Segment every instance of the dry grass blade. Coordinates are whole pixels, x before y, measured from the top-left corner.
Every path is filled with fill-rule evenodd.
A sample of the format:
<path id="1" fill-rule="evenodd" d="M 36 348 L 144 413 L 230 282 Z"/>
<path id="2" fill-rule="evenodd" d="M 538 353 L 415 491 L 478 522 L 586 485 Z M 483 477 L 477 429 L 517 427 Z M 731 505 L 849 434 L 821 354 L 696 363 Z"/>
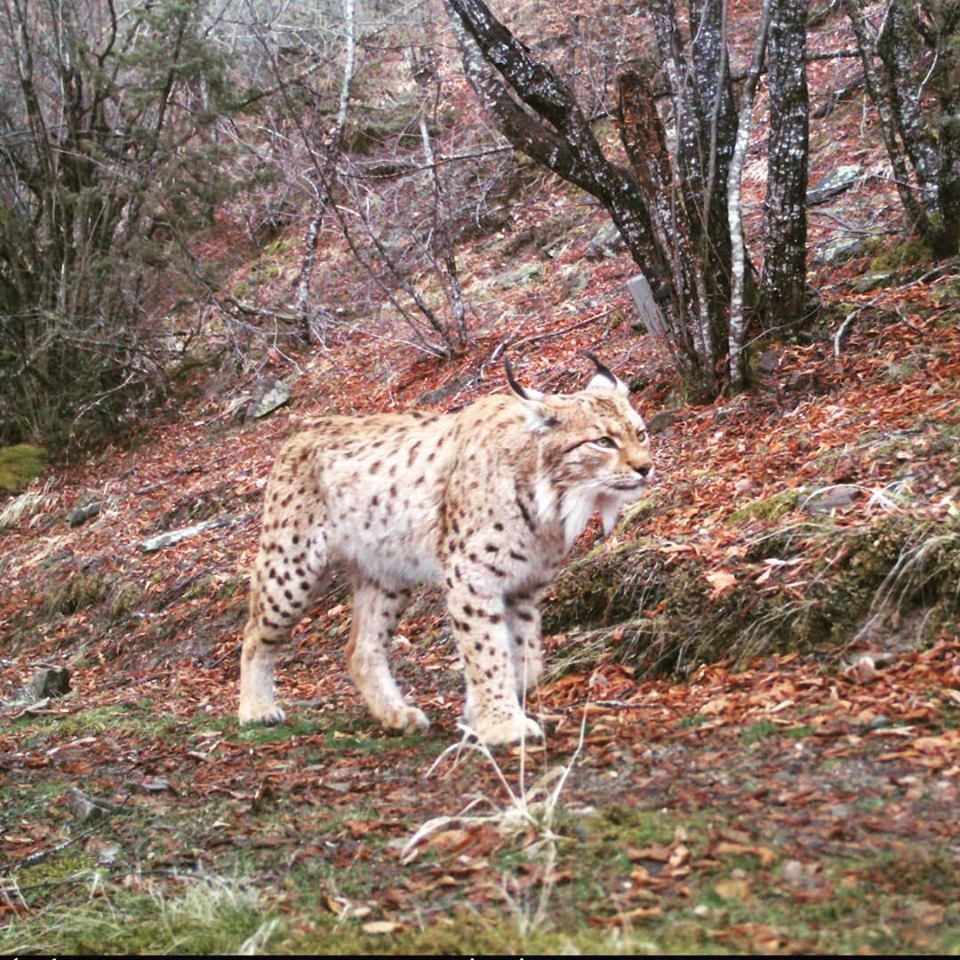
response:
<path id="1" fill-rule="evenodd" d="M 40 489 L 26 491 L 13 498 L 0 511 L 0 529 L 17 526 L 27 519 L 36 517 L 55 503 L 56 498 L 52 491 L 54 484 L 54 478 L 49 478 Z"/>
<path id="2" fill-rule="evenodd" d="M 554 884 L 558 842 L 561 838 L 554 829 L 561 796 L 570 774 L 582 751 L 586 732 L 587 710 L 583 711 L 577 747 L 567 763 L 549 768 L 529 786 L 525 786 L 525 769 L 521 764 L 519 789 L 513 791 L 489 747 L 473 739 L 473 732 L 464 724 L 458 725 L 464 734 L 463 739 L 445 750 L 429 768 L 429 777 L 446 758 L 453 755 L 455 766 L 463 749 L 475 750 L 489 761 L 507 794 L 508 804 L 499 807 L 487 797 L 473 798 L 459 814 L 433 818 L 422 825 L 407 842 L 401 853 L 402 862 L 406 864 L 415 858 L 419 844 L 438 831 L 458 826 L 489 825 L 507 836 L 533 830 L 538 838 L 527 847 L 528 852 L 541 857 L 543 878 L 533 911 L 524 907 L 520 885 L 506 872 L 502 878 L 502 892 L 514 916 L 518 931 L 524 936 L 541 927 L 545 921 Z M 486 814 L 471 813 L 481 802 L 493 809 Z"/>

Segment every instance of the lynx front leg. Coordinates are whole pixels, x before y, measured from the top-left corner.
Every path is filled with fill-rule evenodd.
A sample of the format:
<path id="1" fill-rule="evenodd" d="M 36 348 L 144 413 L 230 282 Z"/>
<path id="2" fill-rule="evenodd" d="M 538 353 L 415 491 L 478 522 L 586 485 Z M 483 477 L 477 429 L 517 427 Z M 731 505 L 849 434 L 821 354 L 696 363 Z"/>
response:
<path id="1" fill-rule="evenodd" d="M 505 605 L 501 597 L 476 587 L 472 590 L 461 581 L 450 590 L 447 598 L 455 635 L 464 664 L 466 681 L 465 719 L 483 743 L 493 745 L 543 737 L 539 724 L 525 715 L 518 698 L 516 678 L 510 647 L 510 636 Z"/>
<path id="2" fill-rule="evenodd" d="M 518 595 L 506 599 L 506 612 L 507 624 L 510 636 L 510 651 L 518 695 L 522 701 L 529 692 L 535 689 L 539 682 L 543 667 L 543 660 L 541 634 L 541 621 L 536 596 Z"/>
<path id="3" fill-rule="evenodd" d="M 409 590 L 384 590 L 368 580 L 356 583 L 353 600 L 353 617 L 350 640 L 346 649 L 348 670 L 372 714 L 386 729 L 408 733 L 427 730 L 430 724 L 425 714 L 405 701 L 392 676 L 387 657 L 387 644 L 409 598 Z"/>

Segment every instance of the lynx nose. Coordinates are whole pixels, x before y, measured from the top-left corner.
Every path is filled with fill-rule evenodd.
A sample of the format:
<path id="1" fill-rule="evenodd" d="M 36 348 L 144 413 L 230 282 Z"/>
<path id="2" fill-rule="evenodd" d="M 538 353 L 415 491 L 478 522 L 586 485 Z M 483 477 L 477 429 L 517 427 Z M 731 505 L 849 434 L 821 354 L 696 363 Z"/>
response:
<path id="1" fill-rule="evenodd" d="M 634 466 L 634 471 L 642 477 L 646 478 L 652 475 L 653 469 L 652 464 L 642 464 Z"/>

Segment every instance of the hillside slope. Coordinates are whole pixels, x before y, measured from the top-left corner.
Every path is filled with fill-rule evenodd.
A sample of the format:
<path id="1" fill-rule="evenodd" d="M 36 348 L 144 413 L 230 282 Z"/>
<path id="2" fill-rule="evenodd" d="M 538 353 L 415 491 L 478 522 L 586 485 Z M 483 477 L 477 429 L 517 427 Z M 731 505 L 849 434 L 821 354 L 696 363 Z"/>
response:
<path id="1" fill-rule="evenodd" d="M 597 209 L 571 190 L 529 170 L 506 227 L 467 241 L 459 252 L 472 313 L 470 347 L 447 363 L 412 352 L 385 311 L 376 327 L 348 315 L 310 350 L 267 349 L 242 373 L 198 371 L 128 446 L 108 447 L 0 505 L 0 649 L 3 943 L 5 950 L 227 952 L 243 945 L 278 952 L 557 951 L 949 952 L 958 949 L 960 882 L 955 819 L 960 783 L 960 267 L 930 264 L 898 236 L 900 218 L 876 136 L 855 102 L 836 107 L 814 131 L 813 184 L 844 163 L 862 165 L 857 185 L 811 213 L 811 282 L 822 304 L 817 328 L 806 343 L 774 344 L 760 356 L 756 390 L 703 408 L 684 404 L 664 351 L 637 329 L 625 282 L 635 269 L 624 253 L 596 240 L 607 225 Z M 578 388 L 588 373 L 580 351 L 593 350 L 626 381 L 653 428 L 658 484 L 606 542 L 589 528 L 545 604 L 548 678 L 533 707 L 549 729 L 545 749 L 485 757 L 438 755 L 458 738 L 463 684 L 437 596 L 413 605 L 393 642 L 399 682 L 436 722 L 431 738 L 388 738 L 370 722 L 342 667 L 350 598 L 338 584 L 298 627 L 279 672 L 292 723 L 274 730 L 239 731 L 235 722 L 239 643 L 266 475 L 282 439 L 306 418 L 329 412 L 451 408 L 503 386 L 502 356 L 509 355 L 522 382 L 554 392 Z M 225 214 L 202 241 L 222 250 L 229 288 L 258 286 L 259 302 L 284 302 L 297 272 L 299 231 L 238 265 L 239 219 Z M 317 295 L 327 305 L 364 303 L 371 294 L 332 232 L 324 235 Z M 74 690 L 65 698 L 34 703 L 19 694 L 41 664 L 69 666 Z M 261 421 L 239 418 L 263 380 L 289 382 L 292 401 Z M 869 232 L 872 252 L 825 264 L 816 259 L 835 239 Z M 758 155 L 747 171 L 749 217 L 759 217 L 763 167 Z M 150 538 L 201 523 L 202 532 L 155 550 Z M 78 815 L 73 789 L 103 801 L 97 816 Z M 416 844 L 405 846 L 431 817 L 443 816 Z"/>

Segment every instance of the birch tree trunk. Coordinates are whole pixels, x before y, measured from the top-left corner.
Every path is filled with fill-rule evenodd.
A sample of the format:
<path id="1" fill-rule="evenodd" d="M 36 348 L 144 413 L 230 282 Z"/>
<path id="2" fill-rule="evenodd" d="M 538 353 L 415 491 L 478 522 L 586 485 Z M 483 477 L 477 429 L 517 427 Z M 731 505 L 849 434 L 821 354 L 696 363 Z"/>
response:
<path id="1" fill-rule="evenodd" d="M 747 330 L 747 320 L 744 310 L 745 268 L 745 245 L 742 226 L 741 189 L 743 168 L 750 135 L 754 99 L 765 59 L 770 21 L 770 5 L 777 0 L 765 0 L 749 73 L 742 92 L 735 147 L 729 169 L 727 185 L 727 205 L 731 244 L 732 279 L 731 284 L 728 352 L 731 390 L 735 392 L 742 390 L 746 383 L 743 354 Z"/>
<path id="2" fill-rule="evenodd" d="M 768 59 L 768 82 L 770 97 L 767 192 L 764 204 L 764 260 L 761 280 L 764 306 L 764 326 L 769 330 L 785 329 L 795 332 L 803 323 L 806 301 L 806 250 L 807 230 L 806 205 L 809 108 L 805 60 L 806 0 L 771 0 Z"/>

